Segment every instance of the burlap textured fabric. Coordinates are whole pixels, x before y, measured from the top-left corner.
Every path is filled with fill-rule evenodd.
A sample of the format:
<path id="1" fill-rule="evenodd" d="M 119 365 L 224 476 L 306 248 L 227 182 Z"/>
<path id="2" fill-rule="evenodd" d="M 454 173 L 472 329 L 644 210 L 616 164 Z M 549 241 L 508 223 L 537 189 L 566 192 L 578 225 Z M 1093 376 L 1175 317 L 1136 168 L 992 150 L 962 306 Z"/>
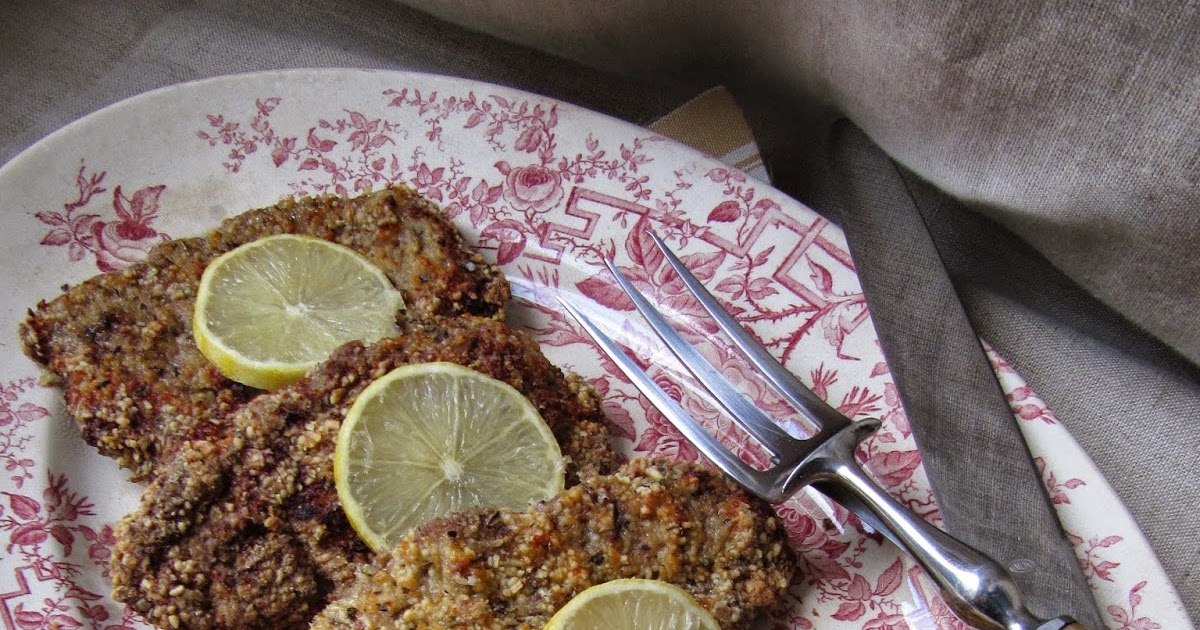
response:
<path id="1" fill-rule="evenodd" d="M 150 89 L 198 78 L 272 68 L 337 66 L 421 70 L 480 79 L 546 94 L 639 123 L 650 123 L 714 84 L 726 83 L 742 105 L 777 186 L 837 220 L 820 163 L 829 122 L 847 114 L 908 169 L 956 283 L 980 332 L 1022 372 L 1096 461 L 1145 530 L 1194 618 L 1200 617 L 1200 521 L 1192 514 L 1200 496 L 1200 434 L 1193 419 L 1200 416 L 1200 334 L 1196 253 L 1200 167 L 1200 6 L 1197 2 L 1095 3 L 780 0 L 562 3 L 549 0 L 407 0 L 456 21 L 533 47 L 524 47 L 455 27 L 389 0 L 31 1 L 0 2 L 0 162 L 82 115 Z"/>
<path id="2" fill-rule="evenodd" d="M 850 118 L 907 169 L 959 291 L 978 330 L 1028 378 L 1107 475 L 1149 536 L 1193 617 L 1200 616 L 1200 527 L 1192 513 L 1200 493 L 1200 468 L 1192 461 L 1200 443 L 1192 418 L 1200 411 L 1200 115 L 1200 2 L 1097 3 L 899 0 L 851 2 L 793 0 L 565 3 L 548 0 L 403 0 L 450 20 L 600 67 L 660 81 L 674 76 L 728 84 L 749 116 L 774 184 L 837 221 L 823 155 L 831 123 L 842 115 Z"/>
<path id="3" fill-rule="evenodd" d="M 656 3 L 623 0 L 593 3 L 564 3 L 553 0 L 487 1 L 406 0 L 449 19 L 605 68 L 619 68 L 638 76 L 709 73 L 742 90 L 765 81 L 810 106 L 827 108 L 849 116 L 892 156 L 930 182 L 1010 228 L 1089 291 L 1196 362 L 1200 362 L 1200 335 L 1195 335 L 1200 312 L 1200 258 L 1194 255 L 1200 232 L 1200 6 L 1195 2 L 999 2 L 992 0 L 753 1 L 732 3 L 708 0 Z"/>

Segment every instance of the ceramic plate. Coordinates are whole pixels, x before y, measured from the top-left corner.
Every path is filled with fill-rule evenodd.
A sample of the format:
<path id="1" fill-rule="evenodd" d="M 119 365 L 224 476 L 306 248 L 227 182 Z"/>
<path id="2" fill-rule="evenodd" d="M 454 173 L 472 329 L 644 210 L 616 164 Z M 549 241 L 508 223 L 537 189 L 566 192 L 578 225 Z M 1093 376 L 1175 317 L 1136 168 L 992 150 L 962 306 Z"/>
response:
<path id="1" fill-rule="evenodd" d="M 642 228 L 651 227 L 668 240 L 769 348 L 821 396 L 850 417 L 877 415 L 885 426 L 860 449 L 867 468 L 897 499 L 936 522 L 938 515 L 839 230 L 807 208 L 747 175 L 647 131 L 561 102 L 482 83 L 420 74 L 347 70 L 302 70 L 226 77 L 153 91 L 86 117 L 43 140 L 0 170 L 3 272 L 0 359 L 0 611 L 6 628 L 140 627 L 136 613 L 108 599 L 107 568 L 114 522 L 135 504 L 140 491 L 115 464 L 87 447 L 63 412 L 60 389 L 39 384 L 39 368 L 24 356 L 14 333 L 28 307 L 59 294 L 61 286 L 128 265 L 164 238 L 200 235 L 225 217 L 290 196 L 325 193 L 350 194 L 403 181 L 440 203 L 469 240 L 504 267 L 515 288 L 514 323 L 533 332 L 552 361 L 587 378 L 604 397 L 613 439 L 627 454 L 696 459 L 699 455 L 617 373 L 557 304 L 560 295 L 591 311 L 639 355 L 662 382 L 674 382 L 674 363 L 652 342 L 601 269 L 602 257 L 613 256 L 750 396 L 768 408 L 785 414 L 716 338 L 708 322 L 671 279 Z M 1099 473 L 1043 403 L 999 357 L 992 357 L 1110 628 L 1186 628 L 1186 615 L 1143 536 Z M 770 627 L 874 630 L 960 627 L 913 564 L 854 518 L 808 492 L 778 508 L 805 572 L 792 587 L 788 607 Z M 674 390 L 689 410 L 736 449 L 753 450 L 685 383 Z"/>

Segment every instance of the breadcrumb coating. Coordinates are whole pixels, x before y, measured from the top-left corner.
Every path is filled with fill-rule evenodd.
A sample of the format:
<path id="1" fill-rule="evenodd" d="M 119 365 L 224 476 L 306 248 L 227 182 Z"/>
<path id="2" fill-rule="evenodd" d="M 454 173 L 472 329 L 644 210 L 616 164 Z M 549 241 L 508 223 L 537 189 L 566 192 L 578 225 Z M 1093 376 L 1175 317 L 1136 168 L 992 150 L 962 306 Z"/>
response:
<path id="1" fill-rule="evenodd" d="M 720 473 L 697 465 L 636 459 L 612 475 L 593 477 L 528 511 L 484 510 L 457 514 L 433 522 L 409 534 L 393 550 L 360 570 L 359 578 L 346 597 L 333 603 L 313 621 L 312 630 L 343 630 L 377 628 L 419 630 L 450 628 L 539 630 L 570 598 L 591 586 L 616 579 L 640 577 L 667 581 L 685 589 L 727 629 L 747 627 L 758 614 L 780 606 L 796 567 L 783 527 L 767 504 L 751 496 Z"/>
<path id="2" fill-rule="evenodd" d="M 565 460 L 567 484 L 577 484 L 580 478 L 609 473 L 619 466 L 619 457 L 607 442 L 607 428 L 595 393 L 576 378 L 569 378 L 547 361 L 531 337 L 494 320 L 469 316 L 417 324 L 403 334 L 368 346 L 355 342 L 345 345 L 298 383 L 258 397 L 233 415 L 234 430 L 221 440 L 192 440 L 183 445 L 177 458 L 146 488 L 139 508 L 119 523 L 111 569 L 114 599 L 131 605 L 152 623 L 164 628 L 264 628 L 305 623 L 352 582 L 358 566 L 370 560 L 370 551 L 351 528 L 340 506 L 333 478 L 333 453 L 341 421 L 357 395 L 372 381 L 403 364 L 450 360 L 511 384 L 535 405 L 560 443 Z"/>
<path id="3" fill-rule="evenodd" d="M 51 377 L 63 385 L 67 414 L 77 422 L 86 441 L 134 472 L 135 480 L 147 481 L 156 467 L 165 464 L 186 440 L 211 438 L 227 429 L 224 418 L 261 392 L 226 379 L 201 355 L 192 338 L 191 323 L 196 293 L 203 270 L 212 259 L 240 245 L 277 233 L 305 234 L 343 244 L 365 256 L 382 269 L 401 292 L 408 308 L 397 317 L 418 320 L 466 313 L 501 319 L 511 293 L 502 272 L 469 249 L 455 228 L 436 207 L 409 188 L 395 187 L 353 198 L 323 197 L 289 201 L 229 218 L 206 237 L 171 240 L 154 247 L 146 259 L 123 270 L 95 276 L 30 311 L 19 332 L 26 354 L 47 368 Z"/>
<path id="4" fill-rule="evenodd" d="M 717 473 L 694 465 L 638 460 L 619 469 L 597 394 L 576 375 L 565 375 L 547 361 L 532 338 L 502 324 L 511 291 L 500 270 L 475 254 L 436 206 L 408 188 L 396 187 L 350 199 L 327 197 L 288 201 L 231 218 L 205 237 L 167 241 L 154 248 L 145 261 L 91 279 L 32 309 L 19 331 L 24 350 L 64 387 L 66 408 L 87 441 L 147 484 L 138 508 L 119 523 L 111 567 L 114 599 L 127 603 L 160 628 L 268 628 L 313 623 L 315 628 L 539 628 L 571 597 L 594 584 L 623 577 L 661 578 L 687 589 L 727 628 L 744 627 L 760 612 L 779 606 L 796 567 L 782 528 L 769 507 Z M 337 498 L 332 471 L 333 452 L 342 419 L 361 389 L 396 366 L 450 360 L 511 384 L 537 407 L 563 449 L 568 490 L 528 511 L 482 510 L 449 516 L 410 533 L 396 549 L 375 559 L 348 523 Z M 306 234 L 336 242 L 362 253 L 384 271 L 403 295 L 407 309 L 396 316 L 403 334 L 371 344 L 347 343 L 298 383 L 267 393 L 227 380 L 201 355 L 192 338 L 191 318 L 200 277 L 210 260 L 244 243 L 282 233 Z"/>

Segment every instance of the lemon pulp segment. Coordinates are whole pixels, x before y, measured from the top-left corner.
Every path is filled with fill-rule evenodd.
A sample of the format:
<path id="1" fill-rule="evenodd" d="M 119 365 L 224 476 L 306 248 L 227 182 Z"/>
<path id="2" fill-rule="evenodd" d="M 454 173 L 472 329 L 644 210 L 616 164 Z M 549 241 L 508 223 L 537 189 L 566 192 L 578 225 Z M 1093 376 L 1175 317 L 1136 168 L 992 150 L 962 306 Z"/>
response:
<path id="1" fill-rule="evenodd" d="M 371 342 L 396 333 L 395 315 L 404 302 L 383 271 L 352 249 L 321 239 L 295 235 L 277 235 L 254 241 L 227 252 L 210 263 L 201 278 L 193 319 L 193 333 L 200 351 L 228 378 L 256 388 L 271 389 L 299 380 L 307 369 L 325 359 L 337 347 L 354 339 Z"/>
<path id="2" fill-rule="evenodd" d="M 335 482 L 340 502 L 356 532 L 377 552 L 391 547 L 410 529 L 443 515 L 478 507 L 525 509 L 530 503 L 557 495 L 563 489 L 563 466 L 560 448 L 547 424 L 527 398 L 511 386 L 469 368 L 450 363 L 423 363 L 399 367 L 370 384 L 356 399 L 340 428 L 334 461 Z"/>
<path id="3" fill-rule="evenodd" d="M 643 579 L 620 579 L 590 587 L 574 597 L 550 619 L 544 630 L 719 630 L 719 626 L 710 613 L 698 604 L 690 594 L 677 586 L 663 581 Z"/>

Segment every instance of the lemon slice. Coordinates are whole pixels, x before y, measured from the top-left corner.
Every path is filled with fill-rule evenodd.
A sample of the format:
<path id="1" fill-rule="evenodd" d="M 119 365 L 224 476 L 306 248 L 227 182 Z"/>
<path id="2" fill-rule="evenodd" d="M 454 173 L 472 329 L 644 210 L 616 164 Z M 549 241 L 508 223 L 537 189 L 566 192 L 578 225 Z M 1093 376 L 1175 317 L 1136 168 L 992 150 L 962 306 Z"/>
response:
<path id="1" fill-rule="evenodd" d="M 293 235 L 278 235 L 260 239 L 231 250 L 211 262 L 202 275 L 196 299 L 192 333 L 201 352 L 229 379 L 260 389 L 273 389 L 301 379 L 307 369 L 328 357 L 331 351 L 344 343 L 358 339 L 371 342 L 396 333 L 395 315 L 404 306 L 401 296 L 381 269 L 353 250 L 322 239 Z"/>
<path id="2" fill-rule="evenodd" d="M 528 399 L 510 385 L 454 363 L 420 363 L 397 368 L 368 385 L 353 403 L 340 429 L 334 455 L 334 477 L 339 500 L 352 526 L 369 546 L 377 552 L 391 548 L 409 529 L 446 514 L 478 507 L 525 509 L 533 502 L 557 495 L 564 487 L 561 449 L 545 421 Z"/>
<path id="3" fill-rule="evenodd" d="M 703 608 L 683 589 L 664 581 L 643 579 L 620 579 L 590 587 L 574 597 L 550 619 L 544 630 L 720 630 L 719 625 L 709 612 Z"/>

